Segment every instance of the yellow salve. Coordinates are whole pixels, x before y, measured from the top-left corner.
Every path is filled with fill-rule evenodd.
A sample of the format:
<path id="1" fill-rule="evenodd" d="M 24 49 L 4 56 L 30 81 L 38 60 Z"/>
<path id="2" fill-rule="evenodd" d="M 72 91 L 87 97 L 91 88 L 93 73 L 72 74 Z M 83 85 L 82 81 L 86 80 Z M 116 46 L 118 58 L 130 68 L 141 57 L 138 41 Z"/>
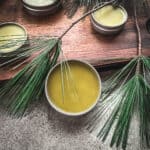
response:
<path id="1" fill-rule="evenodd" d="M 19 48 L 22 44 L 23 46 L 23 44 L 26 39 L 26 33 L 24 29 L 19 26 L 15 24 L 6 24 L 1 26 L 0 27 L 0 48 L 1 46 L 0 50 L 0 53 L 5 53 L 12 52 Z"/>
<path id="2" fill-rule="evenodd" d="M 109 27 L 117 26 L 123 23 L 125 14 L 124 15 L 124 11 L 119 7 L 115 8 L 111 5 L 108 5 L 104 7 L 93 13 L 93 16 L 96 21 L 105 26 L 111 26 Z"/>
<path id="3" fill-rule="evenodd" d="M 100 83 L 97 74 L 88 66 L 80 62 L 76 61 L 71 61 L 67 63 L 69 63 L 69 68 L 71 69 L 67 69 L 67 66 L 62 65 L 62 67 L 58 66 L 53 70 L 48 79 L 47 85 L 47 89 L 48 95 L 54 105 L 66 112 L 75 113 L 83 112 L 83 111 L 88 109 L 89 108 L 96 102 L 100 92 Z"/>

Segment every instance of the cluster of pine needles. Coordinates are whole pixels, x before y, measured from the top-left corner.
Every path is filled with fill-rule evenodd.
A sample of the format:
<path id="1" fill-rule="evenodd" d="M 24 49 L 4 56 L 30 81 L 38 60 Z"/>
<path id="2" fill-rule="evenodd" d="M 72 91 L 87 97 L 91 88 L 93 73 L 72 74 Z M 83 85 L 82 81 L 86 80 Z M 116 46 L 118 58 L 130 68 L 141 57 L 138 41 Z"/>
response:
<path id="1" fill-rule="evenodd" d="M 1 88 L 0 86 L 0 99 L 1 104 L 8 108 L 8 112 L 19 117 L 23 115 L 26 109 L 29 105 L 32 102 L 36 99 L 39 99 L 40 97 L 44 92 L 44 81 L 47 75 L 47 73 L 50 69 L 57 61 L 61 48 L 61 42 L 56 38 L 52 38 L 44 36 L 42 37 L 33 37 L 29 40 L 27 40 L 24 47 L 20 48 L 20 52 L 13 57 L 8 56 L 7 55 L 3 56 L 5 59 L 5 61 L 0 64 L 1 69 L 5 69 L 11 65 L 13 64 L 12 70 L 16 69 L 25 63 L 27 63 L 25 58 L 25 61 L 20 61 L 21 57 L 26 58 L 28 57 L 35 52 L 41 53 L 39 55 L 34 58 L 31 62 L 25 65 L 20 71 L 20 72 L 11 79 L 6 82 Z M 12 46 L 15 46 L 22 41 L 22 37 L 18 38 L 14 40 L 9 44 L 4 44 L 7 46 L 2 45 L 1 44 L 0 49 L 9 48 Z M 8 60 L 7 61 L 7 56 L 10 59 Z"/>
<path id="2" fill-rule="evenodd" d="M 140 123 L 140 130 L 141 144 L 142 148 L 145 143 L 150 149 L 150 99 L 149 101 L 150 95 L 150 83 L 149 85 L 150 77 L 150 57 L 140 56 L 131 61 L 122 69 L 113 76 L 103 83 L 108 86 L 103 88 L 102 96 L 97 108 L 92 114 L 89 121 L 93 123 L 88 123 L 88 129 L 92 132 L 101 126 L 101 121 L 102 117 L 108 116 L 104 124 L 98 132 L 97 130 L 97 137 L 102 138 L 103 141 L 105 141 L 109 133 L 113 131 L 113 134 L 110 146 L 116 145 L 118 148 L 121 144 L 123 149 L 126 149 L 129 131 L 132 118 L 135 114 L 138 116 Z M 114 131 L 110 130 L 115 126 Z"/>
<path id="3" fill-rule="evenodd" d="M 86 12 L 92 9 L 96 6 L 100 5 L 104 3 L 110 2 L 113 0 L 61 0 L 63 7 L 65 8 L 65 12 L 69 18 L 73 17 L 79 8 L 82 8 L 80 7 L 84 8 L 84 12 Z M 120 3 L 124 3 L 125 0 L 114 0 L 113 4 L 115 5 L 119 5 Z"/>

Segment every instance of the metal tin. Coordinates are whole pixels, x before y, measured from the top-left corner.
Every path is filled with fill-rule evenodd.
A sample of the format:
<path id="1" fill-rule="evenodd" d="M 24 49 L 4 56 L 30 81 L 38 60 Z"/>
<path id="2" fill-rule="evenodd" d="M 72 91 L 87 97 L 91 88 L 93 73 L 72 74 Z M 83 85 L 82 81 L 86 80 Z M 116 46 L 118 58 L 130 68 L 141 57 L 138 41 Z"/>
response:
<path id="1" fill-rule="evenodd" d="M 23 4 L 31 8 L 38 9 L 39 8 L 40 9 L 44 8 L 42 9 L 47 8 L 48 8 L 53 5 L 54 5 L 59 2 L 61 1 L 57 0 L 46 0 L 48 1 L 42 0 L 44 1 L 38 0 L 40 1 L 34 0 L 35 1 L 29 0 L 22 0 Z"/>
<path id="2" fill-rule="evenodd" d="M 36 3 L 34 4 L 27 3 L 27 2 L 26 0 L 22 0 L 23 6 L 28 13 L 35 16 L 42 16 L 52 14 L 56 12 L 61 6 L 61 2 L 58 0 L 56 0 L 52 3 L 51 3 L 44 5 L 40 4 L 42 5 L 37 5 Z"/>
<path id="3" fill-rule="evenodd" d="M 13 22 L 4 22 L 6 23 L 1 23 L 0 26 L 0 28 L 8 25 L 14 25 L 20 28 L 24 31 L 24 35 L 23 36 L 18 38 L 18 39 L 21 38 L 21 41 L 19 45 L 17 46 L 15 46 L 17 47 L 13 49 L 15 50 L 8 52 L 0 52 L 0 58 L 4 57 L 2 58 L 9 57 L 13 57 L 21 51 L 18 49 L 25 45 L 26 42 L 28 38 L 27 32 L 25 28 L 26 27 L 24 27 L 21 25 L 17 23 Z M 12 36 L 16 36 L 18 35 L 13 35 L 13 34 L 12 32 Z"/>
<path id="4" fill-rule="evenodd" d="M 52 102 L 51 99 L 48 94 L 47 87 L 49 77 L 51 74 L 56 68 L 57 67 L 60 65 L 61 65 L 62 62 L 55 65 L 49 72 L 46 78 L 45 85 L 45 93 L 48 101 L 51 106 L 58 112 L 64 115 L 69 116 L 80 116 L 85 114 L 91 111 L 96 105 L 100 98 L 101 94 L 101 90 L 102 86 L 100 77 L 98 73 L 94 67 L 92 65 L 85 61 L 73 59 L 69 60 L 66 61 L 68 62 L 78 62 L 84 64 L 84 65 L 89 67 L 91 70 L 92 71 L 94 72 L 98 80 L 99 85 L 100 89 L 99 88 L 99 93 L 96 100 L 95 99 L 95 103 L 92 105 L 91 106 L 91 107 L 86 110 L 82 111 L 83 112 L 75 113 L 67 112 L 61 109 Z"/>
<path id="5" fill-rule="evenodd" d="M 116 34 L 121 31 L 124 27 L 125 23 L 127 22 L 128 16 L 127 12 L 124 7 L 123 7 L 119 5 L 118 7 L 121 8 L 124 13 L 124 19 L 122 23 L 118 25 L 114 26 L 106 26 L 101 24 L 97 21 L 96 20 L 93 15 L 93 12 L 91 15 L 91 23 L 94 29 L 98 32 L 105 35 L 111 35 Z M 109 3 L 108 5 L 110 5 Z"/>

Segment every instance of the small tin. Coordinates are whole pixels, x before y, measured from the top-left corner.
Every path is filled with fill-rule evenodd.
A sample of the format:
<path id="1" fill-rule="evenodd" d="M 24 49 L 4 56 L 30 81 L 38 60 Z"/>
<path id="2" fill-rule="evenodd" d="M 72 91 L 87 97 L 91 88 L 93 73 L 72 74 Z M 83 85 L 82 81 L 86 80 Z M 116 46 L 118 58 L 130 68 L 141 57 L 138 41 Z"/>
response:
<path id="1" fill-rule="evenodd" d="M 102 24 L 95 19 L 93 14 L 95 13 L 92 13 L 91 15 L 91 23 L 94 29 L 98 32 L 104 35 L 111 35 L 116 34 L 121 31 L 124 27 L 125 23 L 127 22 L 128 16 L 127 12 L 124 7 L 123 7 L 119 5 L 120 6 L 116 6 L 122 10 L 124 17 L 122 23 L 118 25 L 112 26 L 107 26 Z M 109 4 L 105 6 L 111 5 Z"/>
<path id="2" fill-rule="evenodd" d="M 61 4 L 60 0 L 54 0 L 40 1 L 38 2 L 34 0 L 31 1 L 27 0 L 22 0 L 23 6 L 28 13 L 35 16 L 43 16 L 55 13 L 61 6 Z"/>
<path id="3" fill-rule="evenodd" d="M 92 65 L 85 61 L 81 60 L 73 59 L 69 59 L 71 60 L 67 60 L 67 62 L 73 62 L 82 64 L 86 66 L 94 73 L 98 80 L 99 87 L 100 87 L 98 95 L 96 99 L 95 100 L 94 104 L 91 105 L 88 109 L 84 110 L 81 112 L 67 112 L 63 110 L 53 103 L 51 98 L 48 93 L 48 80 L 51 75 L 56 68 L 61 65 L 62 62 L 59 63 L 54 66 L 49 72 L 46 78 L 45 83 L 45 91 L 46 97 L 50 105 L 58 112 L 64 115 L 72 117 L 80 116 L 88 113 L 89 112 L 95 107 L 99 100 L 101 95 L 102 84 L 101 83 L 101 79 L 98 73 L 94 67 Z"/>
<path id="4" fill-rule="evenodd" d="M 3 49 L 3 50 L 0 51 L 0 62 L 3 62 L 9 60 L 11 58 L 15 58 L 16 55 L 21 52 L 20 49 L 22 47 L 26 45 L 26 42 L 28 38 L 26 29 L 21 25 L 17 23 L 11 22 L 4 22 L 6 23 L 1 23 L 0 26 L 0 28 L 4 27 L 8 27 L 12 25 L 13 26 L 19 27 L 24 33 L 23 35 L 14 35 L 13 31 L 11 35 L 9 32 L 8 38 L 5 37 L 4 41 L 5 40 L 8 41 L 8 43 L 4 44 L 5 45 L 9 46 L 8 47 L 4 46 L 5 47 L 4 49 L 3 46 L 2 44 L 1 46 L 0 44 L 1 49 Z M 11 41 L 9 44 L 9 41 L 9 40 L 13 40 L 12 44 L 11 46 Z M 1 40 L 3 40 L 2 38 L 3 38 L 0 34 L 1 38 L 0 41 Z M 6 50 L 6 51 L 5 53 L 5 49 L 11 49 L 10 50 Z M 15 40 L 18 40 L 18 42 L 16 41 Z"/>

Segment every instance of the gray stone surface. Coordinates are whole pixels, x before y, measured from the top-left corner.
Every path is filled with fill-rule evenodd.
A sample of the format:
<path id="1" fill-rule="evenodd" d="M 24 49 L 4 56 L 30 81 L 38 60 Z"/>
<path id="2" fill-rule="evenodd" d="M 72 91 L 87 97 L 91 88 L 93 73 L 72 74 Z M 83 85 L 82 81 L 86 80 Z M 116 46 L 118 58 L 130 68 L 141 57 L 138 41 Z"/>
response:
<path id="1" fill-rule="evenodd" d="M 54 110 L 50 107 L 46 100 L 41 101 L 43 102 L 36 102 L 28 111 L 29 113 L 20 120 L 21 119 L 12 118 L 9 116 L 7 116 L 5 111 L 1 108 L 0 109 L 0 150 L 99 150 L 100 145 L 98 141 L 89 134 L 85 129 L 83 124 L 84 122 L 84 117 L 76 118 L 69 118 L 59 114 Z"/>
<path id="2" fill-rule="evenodd" d="M 6 115 L 6 112 L 0 107 L 0 150 L 117 150 L 109 148 L 109 143 L 103 144 L 86 130 L 84 125 L 85 119 L 89 115 L 76 118 L 72 118 L 61 115 L 51 108 L 44 98 L 41 102 L 36 102 L 32 105 L 28 111 L 28 114 L 21 119 L 12 118 Z M 132 130 L 132 135 L 127 150 L 141 150 L 138 147 L 138 142 L 135 136 L 136 130 Z"/>

